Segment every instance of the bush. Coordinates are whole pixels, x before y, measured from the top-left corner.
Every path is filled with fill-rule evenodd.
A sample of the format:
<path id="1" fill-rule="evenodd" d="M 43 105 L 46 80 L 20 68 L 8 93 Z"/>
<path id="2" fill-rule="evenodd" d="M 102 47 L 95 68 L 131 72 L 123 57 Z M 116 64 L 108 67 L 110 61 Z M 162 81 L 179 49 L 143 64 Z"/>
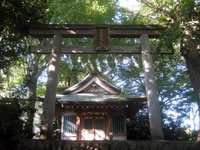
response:
<path id="1" fill-rule="evenodd" d="M 26 113 L 27 109 L 27 105 L 26 102 L 18 100 L 19 99 L 12 99 L 6 100 L 2 99 L 4 100 L 0 100 L 0 119 L 0 149 L 3 150 L 9 150 L 16 149 L 17 143 L 18 143 L 20 139 L 24 138 L 26 134 L 25 135 L 26 131 L 25 128 L 26 122 L 21 119 L 23 118 Z"/>

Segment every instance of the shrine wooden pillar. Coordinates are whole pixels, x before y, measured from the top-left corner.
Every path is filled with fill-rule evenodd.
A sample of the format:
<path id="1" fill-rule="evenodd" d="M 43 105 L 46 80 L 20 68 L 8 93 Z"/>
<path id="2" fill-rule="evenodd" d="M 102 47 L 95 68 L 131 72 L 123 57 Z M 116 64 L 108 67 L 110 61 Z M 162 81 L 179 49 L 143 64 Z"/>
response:
<path id="1" fill-rule="evenodd" d="M 46 91 L 44 102 L 44 106 L 42 122 L 40 139 L 51 139 L 53 135 L 53 122 L 55 114 L 56 93 L 57 87 L 58 77 L 59 67 L 60 57 L 60 53 L 62 38 L 60 34 L 55 34 L 54 37 L 54 41 L 53 46 L 51 50 L 50 63 L 48 70 L 48 78 L 47 82 Z"/>
<path id="2" fill-rule="evenodd" d="M 160 109 L 158 97 L 158 92 L 157 90 L 155 76 L 153 66 L 153 62 L 151 54 L 149 38 L 147 34 L 143 34 L 140 36 L 142 55 L 142 59 L 144 74 L 145 78 L 146 96 L 147 96 L 148 110 L 150 126 L 151 138 L 153 140 L 160 140 L 164 139 L 163 131 L 162 126 L 161 114 Z"/>

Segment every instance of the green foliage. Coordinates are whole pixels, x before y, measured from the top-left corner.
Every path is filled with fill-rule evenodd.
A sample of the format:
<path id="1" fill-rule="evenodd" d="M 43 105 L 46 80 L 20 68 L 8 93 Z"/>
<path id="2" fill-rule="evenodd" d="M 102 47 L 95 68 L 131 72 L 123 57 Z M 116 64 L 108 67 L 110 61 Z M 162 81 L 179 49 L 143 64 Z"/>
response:
<path id="1" fill-rule="evenodd" d="M 115 16 L 118 8 L 117 4 L 118 0 L 108 0 L 110 1 L 104 0 L 56 0 L 50 0 L 50 12 L 51 10 L 53 15 L 52 19 L 52 23 L 71 24 L 107 24 L 114 23 Z"/>
<path id="2" fill-rule="evenodd" d="M 61 139 L 61 127 L 62 123 L 61 118 L 62 117 L 58 118 L 53 122 L 54 136 L 55 139 Z"/>
<path id="3" fill-rule="evenodd" d="M 164 124 L 163 131 L 164 129 L 164 139 L 167 140 L 177 140 L 192 141 L 196 141 L 197 133 L 199 132 L 195 131 L 191 131 L 186 127 L 181 127 L 180 124 L 181 123 L 175 122 L 171 120 L 172 121 L 167 124 Z"/>
<path id="4" fill-rule="evenodd" d="M 27 39 L 23 31 L 24 25 L 28 23 L 44 23 L 47 19 L 46 15 L 45 17 L 47 6 L 46 2 L 43 0 L 19 0 L 21 1 L 15 0 L 2 0 L 0 6 L 0 10 L 1 14 L 0 21 L 1 22 L 0 27 L 0 69 L 7 67 L 11 64 L 13 60 L 17 60 L 19 58 L 20 54 L 22 54 L 27 50 L 28 42 L 27 44 Z"/>
<path id="5" fill-rule="evenodd" d="M 28 133 L 28 129 L 26 128 L 24 128 L 26 124 L 26 121 L 23 119 L 21 118 L 24 118 L 27 111 L 31 109 L 27 107 L 27 102 L 22 100 L 16 99 L 17 98 L 13 99 L 1 99 L 0 102 L 0 119 L 1 117 L 0 124 L 0 145 L 3 146 L 1 149 L 7 148 L 8 149 L 15 149 L 17 145 L 16 145 L 19 140 L 26 137 Z"/>
<path id="6" fill-rule="evenodd" d="M 130 140 L 149 140 L 151 139 L 150 132 L 149 122 L 148 118 L 148 114 L 146 113 L 144 113 L 146 108 L 142 110 L 144 110 L 144 112 L 140 112 L 135 116 L 127 120 L 127 139 Z"/>
<path id="7" fill-rule="evenodd" d="M 199 1 L 191 0 L 180 0 L 176 1 L 166 0 L 139 0 L 142 4 L 142 8 L 137 16 L 137 21 L 150 24 L 159 24 L 163 25 L 164 24 L 166 29 L 165 32 L 161 38 L 160 43 L 160 47 L 164 47 L 171 50 L 173 49 L 177 51 L 177 47 L 176 49 L 177 44 L 181 41 L 183 42 L 185 38 L 188 38 L 187 42 L 191 40 L 199 40 L 200 30 L 199 22 L 200 18 L 200 12 Z"/>
<path id="8" fill-rule="evenodd" d="M 19 97 L 23 98 L 27 96 L 27 88 L 24 82 L 23 69 L 17 65 L 14 67 L 12 67 L 8 69 L 4 68 L 1 72 L 1 77 L 0 86 L 2 89 L 0 93 L 1 96 L 9 98 Z"/>
<path id="9" fill-rule="evenodd" d="M 150 132 L 149 120 L 148 117 L 147 108 L 143 108 L 141 111 L 136 114 L 137 115 L 133 117 L 128 119 L 127 122 L 127 139 L 130 140 L 149 140 L 151 139 Z M 197 131 L 191 131 L 186 127 L 181 126 L 181 123 L 178 121 L 173 121 L 175 120 L 169 117 L 171 116 L 165 116 L 165 118 L 168 118 L 168 122 L 163 124 L 164 139 L 167 140 L 176 140 L 191 141 L 195 141 L 197 136 Z"/>

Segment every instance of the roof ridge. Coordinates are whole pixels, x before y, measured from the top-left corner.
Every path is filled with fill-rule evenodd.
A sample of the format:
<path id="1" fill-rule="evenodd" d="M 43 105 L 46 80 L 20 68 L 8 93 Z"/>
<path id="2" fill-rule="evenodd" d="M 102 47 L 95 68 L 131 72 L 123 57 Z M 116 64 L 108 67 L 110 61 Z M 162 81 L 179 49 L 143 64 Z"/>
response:
<path id="1" fill-rule="evenodd" d="M 60 93 L 63 94 L 69 94 L 75 91 L 82 86 L 83 86 L 89 82 L 92 78 L 96 76 L 98 79 L 101 79 L 99 80 L 110 88 L 116 92 L 114 93 L 119 93 L 120 95 L 121 91 L 122 90 L 120 90 L 111 84 L 103 78 L 101 73 L 99 71 L 97 72 L 87 74 L 85 78 L 84 78 L 78 83 L 67 89 Z M 96 84 L 97 84 L 97 83 L 95 80 Z M 91 84 L 90 82 L 89 86 Z"/>

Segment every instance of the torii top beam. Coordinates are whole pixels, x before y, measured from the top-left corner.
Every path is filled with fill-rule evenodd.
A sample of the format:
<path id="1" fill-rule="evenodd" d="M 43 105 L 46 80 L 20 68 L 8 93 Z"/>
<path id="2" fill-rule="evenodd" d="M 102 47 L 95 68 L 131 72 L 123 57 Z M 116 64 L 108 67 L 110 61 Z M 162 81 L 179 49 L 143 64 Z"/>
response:
<path id="1" fill-rule="evenodd" d="M 95 29 L 98 28 L 105 27 L 109 29 L 109 38 L 139 38 L 143 34 L 147 34 L 149 38 L 158 38 L 163 32 L 165 28 L 165 27 L 157 25 L 94 25 L 79 24 L 81 25 L 73 24 L 67 24 L 63 25 L 53 24 L 42 24 L 38 25 L 30 24 L 25 26 L 26 32 L 30 35 L 35 38 L 53 38 L 55 34 L 59 34 L 64 38 L 94 38 L 95 36 Z M 86 46 L 88 45 L 82 46 L 74 46 L 62 45 L 61 48 L 60 52 L 62 53 L 77 54 L 89 53 L 94 54 L 94 53 L 98 54 L 105 53 L 112 53 L 117 54 L 121 53 L 128 54 L 141 54 L 141 48 L 139 45 L 131 46 L 111 46 L 110 50 L 106 51 L 98 50 L 100 51 L 94 50 L 94 46 Z M 44 53 L 48 54 L 51 52 L 52 46 L 52 45 L 48 44 L 50 45 L 36 46 L 31 46 L 30 48 L 30 52 L 33 53 Z M 162 50 L 158 52 L 160 53 L 165 54 L 172 54 L 172 52 Z M 154 52 L 156 51 L 155 47 L 151 47 L 151 51 Z M 104 41 L 104 36 L 103 39 Z"/>
<path id="2" fill-rule="evenodd" d="M 49 38 L 53 37 L 53 35 L 57 34 L 61 34 L 65 38 L 76 38 L 87 37 L 91 38 L 94 37 L 94 28 L 103 26 L 104 27 L 108 27 L 110 30 L 110 37 L 113 38 L 138 38 L 143 34 L 148 34 L 149 38 L 158 38 L 164 30 L 164 27 L 157 25 L 93 25 L 95 24 L 90 25 L 80 24 L 81 25 L 73 24 L 60 25 L 58 24 L 44 24 L 38 25 L 34 24 L 30 24 L 25 26 L 25 28 L 29 35 L 36 38 Z"/>

